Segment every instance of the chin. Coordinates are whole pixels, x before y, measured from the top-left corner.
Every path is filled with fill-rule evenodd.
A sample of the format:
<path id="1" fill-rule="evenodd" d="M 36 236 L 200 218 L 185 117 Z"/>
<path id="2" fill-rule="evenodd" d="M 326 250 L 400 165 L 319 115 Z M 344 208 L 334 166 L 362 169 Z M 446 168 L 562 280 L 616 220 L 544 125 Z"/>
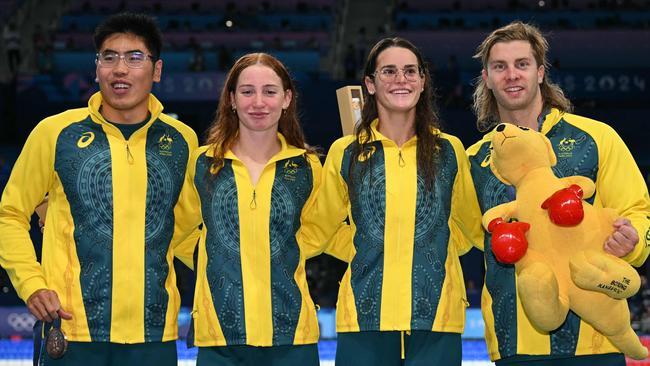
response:
<path id="1" fill-rule="evenodd" d="M 119 101 L 110 101 L 109 103 L 114 109 L 123 111 L 126 110 L 130 110 L 135 108 L 137 104 L 132 103 L 128 103 Z"/>
<path id="2" fill-rule="evenodd" d="M 513 110 L 513 111 L 526 109 L 531 103 L 524 101 L 518 101 L 514 103 L 508 103 L 507 106 L 509 110 Z"/>
<path id="3" fill-rule="evenodd" d="M 271 130 L 277 125 L 275 124 L 249 124 L 244 126 L 247 129 L 251 131 L 258 132 L 262 132 L 266 131 Z"/>
<path id="4" fill-rule="evenodd" d="M 416 108 L 416 104 L 411 104 L 409 105 L 395 105 L 390 108 L 390 110 L 397 112 L 408 112 L 415 109 Z"/>

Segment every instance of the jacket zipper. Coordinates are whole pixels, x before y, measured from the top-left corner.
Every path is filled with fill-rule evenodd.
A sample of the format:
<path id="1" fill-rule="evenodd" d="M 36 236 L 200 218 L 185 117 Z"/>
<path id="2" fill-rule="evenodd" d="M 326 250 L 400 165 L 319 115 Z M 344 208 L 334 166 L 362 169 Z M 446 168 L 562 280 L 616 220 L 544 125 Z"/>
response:
<path id="1" fill-rule="evenodd" d="M 252 196 L 252 198 L 249 204 L 249 208 L 253 209 L 253 210 L 257 208 L 256 197 L 256 193 L 255 189 L 253 189 Z"/>
<path id="2" fill-rule="evenodd" d="M 130 150 L 128 142 L 126 142 L 127 161 L 130 165 L 133 165 L 134 161 L 134 158 Z"/>
<path id="3" fill-rule="evenodd" d="M 399 167 L 405 167 L 406 165 L 404 158 L 403 158 L 401 149 L 399 149 L 398 163 Z"/>

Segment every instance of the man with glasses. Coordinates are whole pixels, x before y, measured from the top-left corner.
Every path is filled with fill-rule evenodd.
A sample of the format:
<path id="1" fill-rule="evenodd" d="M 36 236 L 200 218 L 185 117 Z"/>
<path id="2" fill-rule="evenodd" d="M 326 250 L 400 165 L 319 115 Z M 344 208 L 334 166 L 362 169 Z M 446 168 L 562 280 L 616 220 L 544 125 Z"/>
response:
<path id="1" fill-rule="evenodd" d="M 110 17 L 96 28 L 94 39 L 97 50 L 96 75 L 100 91 L 91 97 L 86 108 L 73 109 L 45 119 L 32 131 L 16 163 L 0 203 L 0 264 L 7 270 L 17 291 L 35 317 L 49 324 L 38 331 L 45 335 L 63 331 L 70 342 L 64 355 L 65 347 L 48 341 L 47 354 L 41 352 L 43 364 L 80 365 L 176 365 L 177 316 L 180 302 L 172 260 L 175 255 L 191 266 L 194 241 L 189 239 L 181 244 L 174 231 L 174 225 L 187 216 L 182 205 L 186 167 L 190 154 L 197 146 L 197 135 L 186 125 L 162 113 L 163 106 L 151 93 L 152 83 L 160 81 L 163 63 L 160 58 L 161 32 L 149 16 L 125 13 Z M 47 194 L 49 207 L 45 222 L 42 263 L 37 262 L 28 231 L 31 214 Z M 50 323 L 56 324 L 55 331 L 51 332 Z"/>

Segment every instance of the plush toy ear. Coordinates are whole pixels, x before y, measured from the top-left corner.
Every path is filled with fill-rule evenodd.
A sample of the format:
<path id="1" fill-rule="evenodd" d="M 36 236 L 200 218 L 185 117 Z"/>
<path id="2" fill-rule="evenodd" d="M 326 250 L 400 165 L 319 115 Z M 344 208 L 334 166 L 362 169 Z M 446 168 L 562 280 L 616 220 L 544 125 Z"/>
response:
<path id="1" fill-rule="evenodd" d="M 557 161 L 556 155 L 553 150 L 552 145 L 549 139 L 545 136 L 540 133 L 546 145 L 548 152 L 551 167 L 556 165 Z"/>
<path id="2" fill-rule="evenodd" d="M 494 159 L 493 155 L 490 159 L 490 167 L 493 173 L 497 179 L 505 184 L 510 185 L 512 185 L 513 184 L 508 181 L 500 174 L 499 173 L 495 165 L 494 164 Z"/>

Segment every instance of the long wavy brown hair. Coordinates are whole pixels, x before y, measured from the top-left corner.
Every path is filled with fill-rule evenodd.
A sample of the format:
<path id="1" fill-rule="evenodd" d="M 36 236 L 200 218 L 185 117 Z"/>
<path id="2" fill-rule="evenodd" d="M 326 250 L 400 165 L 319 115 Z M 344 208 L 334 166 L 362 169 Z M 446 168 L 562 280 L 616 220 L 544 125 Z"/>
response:
<path id="1" fill-rule="evenodd" d="M 439 152 L 441 148 L 441 138 L 438 132 L 441 128 L 438 111 L 434 101 L 434 89 L 428 67 L 417 47 L 407 40 L 399 37 L 383 39 L 376 43 L 369 53 L 364 70 L 364 76 L 374 80 L 378 56 L 386 49 L 392 47 L 399 47 L 409 50 L 416 56 L 421 75 L 424 79 L 424 89 L 416 105 L 415 128 L 415 133 L 417 137 L 417 160 L 418 174 L 423 177 L 426 189 L 433 192 Z M 358 160 L 359 155 L 363 152 L 368 151 L 367 146 L 372 137 L 371 123 L 378 117 L 377 101 L 375 95 L 370 95 L 364 81 L 361 83 L 365 102 L 362 109 L 361 119 L 355 130 L 355 134 L 358 142 L 353 149 L 351 159 L 350 170 Z"/>
<path id="2" fill-rule="evenodd" d="M 213 153 L 212 170 L 213 175 L 223 166 L 225 153 L 232 148 L 239 134 L 239 122 L 236 110 L 232 109 L 231 93 L 235 92 L 239 76 L 243 70 L 250 66 L 259 64 L 271 68 L 281 80 L 284 92 L 291 91 L 292 97 L 289 106 L 282 112 L 278 125 L 278 130 L 285 138 L 288 144 L 300 148 L 304 148 L 311 152 L 315 150 L 306 145 L 304 134 L 297 115 L 297 101 L 298 94 L 294 84 L 285 66 L 273 56 L 265 53 L 250 53 L 239 58 L 232 67 L 226 77 L 219 101 L 216 117 L 208 129 L 206 143 L 210 145 Z"/>
<path id="3" fill-rule="evenodd" d="M 537 27 L 519 21 L 515 21 L 492 32 L 478 47 L 476 53 L 473 57 L 481 60 L 483 69 L 487 70 L 490 51 L 495 44 L 500 42 L 525 41 L 530 43 L 537 66 L 542 65 L 548 72 L 550 65 L 547 59 L 549 47 L 548 42 Z M 473 109 L 477 117 L 477 128 L 484 133 L 500 121 L 497 102 L 491 90 L 490 91 L 480 75 L 476 80 L 473 96 Z M 573 111 L 573 106 L 560 87 L 552 82 L 546 72 L 540 87 L 544 111 L 553 107 L 563 112 L 569 112 Z"/>

